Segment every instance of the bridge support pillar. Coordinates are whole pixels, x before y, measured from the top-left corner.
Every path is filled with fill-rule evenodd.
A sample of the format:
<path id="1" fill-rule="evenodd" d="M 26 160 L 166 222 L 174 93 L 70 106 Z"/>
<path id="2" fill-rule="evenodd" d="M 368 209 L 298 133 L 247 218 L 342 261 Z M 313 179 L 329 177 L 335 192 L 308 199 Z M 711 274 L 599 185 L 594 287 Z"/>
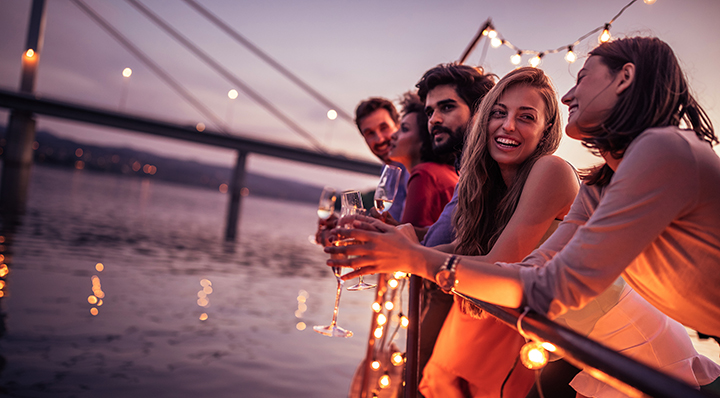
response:
<path id="1" fill-rule="evenodd" d="M 238 150 L 236 163 L 229 186 L 229 193 L 230 195 L 228 207 L 228 212 L 225 237 L 225 241 L 233 241 L 237 238 L 237 233 L 242 195 L 242 189 L 244 186 L 245 181 L 247 152 Z"/>

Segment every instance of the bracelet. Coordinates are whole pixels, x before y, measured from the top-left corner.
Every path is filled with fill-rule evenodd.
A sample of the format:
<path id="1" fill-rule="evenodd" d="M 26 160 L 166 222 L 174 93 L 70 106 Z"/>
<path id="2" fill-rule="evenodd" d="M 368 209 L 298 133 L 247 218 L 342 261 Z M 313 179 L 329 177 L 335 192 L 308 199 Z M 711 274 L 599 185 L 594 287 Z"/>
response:
<path id="1" fill-rule="evenodd" d="M 439 287 L 446 293 L 450 293 L 455 285 L 456 281 L 455 277 L 456 269 L 459 263 L 460 259 L 457 255 L 450 255 L 441 266 L 435 276 L 435 280 Z"/>

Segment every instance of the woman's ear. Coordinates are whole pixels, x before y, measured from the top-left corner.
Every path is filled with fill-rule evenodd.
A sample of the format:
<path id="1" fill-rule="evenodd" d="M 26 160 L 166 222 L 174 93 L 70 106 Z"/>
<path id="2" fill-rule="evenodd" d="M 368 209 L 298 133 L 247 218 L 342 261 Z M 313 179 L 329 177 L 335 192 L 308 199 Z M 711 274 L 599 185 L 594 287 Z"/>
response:
<path id="1" fill-rule="evenodd" d="M 627 89 L 631 85 L 634 80 L 635 70 L 635 65 L 632 63 L 626 63 L 617 74 L 616 79 L 618 79 L 618 84 L 616 87 L 616 95 L 619 95 Z"/>

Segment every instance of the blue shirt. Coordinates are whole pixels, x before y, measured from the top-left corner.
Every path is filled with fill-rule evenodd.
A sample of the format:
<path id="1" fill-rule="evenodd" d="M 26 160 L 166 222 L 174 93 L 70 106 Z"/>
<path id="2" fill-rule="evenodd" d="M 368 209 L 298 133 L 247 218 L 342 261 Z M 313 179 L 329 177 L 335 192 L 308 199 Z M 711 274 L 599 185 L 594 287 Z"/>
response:
<path id="1" fill-rule="evenodd" d="M 399 222 L 401 219 L 404 208 L 405 201 L 407 196 L 407 186 L 409 178 L 409 174 L 405 168 L 402 164 L 396 162 L 392 162 L 391 164 L 400 168 L 402 171 L 398 187 L 392 206 L 388 212 L 393 218 Z"/>
<path id="2" fill-rule="evenodd" d="M 457 185 L 456 187 L 451 200 L 444 208 L 437 221 L 430 227 L 423 240 L 422 245 L 427 247 L 431 247 L 443 244 L 452 243 L 455 238 L 455 232 L 452 223 L 452 217 L 458 202 L 458 196 Z"/>

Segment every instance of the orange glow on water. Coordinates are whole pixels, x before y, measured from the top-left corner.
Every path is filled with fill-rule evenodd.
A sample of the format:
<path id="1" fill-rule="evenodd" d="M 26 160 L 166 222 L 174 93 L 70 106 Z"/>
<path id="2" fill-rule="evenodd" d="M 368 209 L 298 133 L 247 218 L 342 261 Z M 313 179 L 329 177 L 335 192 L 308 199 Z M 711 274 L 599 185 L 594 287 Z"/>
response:
<path id="1" fill-rule="evenodd" d="M 98 300 L 97 305 L 98 307 L 103 305 L 103 300 Z"/>
<path id="2" fill-rule="evenodd" d="M 5 294 L 4 291 L 0 290 L 0 299 L 2 296 L 3 298 Z"/>
<path id="3" fill-rule="evenodd" d="M 199 320 L 204 321 L 208 319 L 208 315 L 207 313 L 203 313 L 199 316 Z"/>
<path id="4" fill-rule="evenodd" d="M 203 292 L 209 295 L 210 294 L 213 292 L 213 288 L 210 286 L 206 286 L 203 288 Z"/>
<path id="5" fill-rule="evenodd" d="M 137 161 L 135 161 L 132 165 L 132 170 L 135 172 L 139 171 L 141 167 L 141 164 Z"/>
<path id="6" fill-rule="evenodd" d="M 303 322 L 298 322 L 296 325 L 296 329 L 300 331 L 302 331 L 306 329 L 307 325 Z"/>
<path id="7" fill-rule="evenodd" d="M 0 277 L 5 277 L 9 272 L 9 270 L 6 264 L 1 264 L 0 267 Z"/>
<path id="8" fill-rule="evenodd" d="M 6 281 L 0 280 L 0 290 L 4 289 L 5 285 L 6 285 L 5 282 Z"/>
<path id="9" fill-rule="evenodd" d="M 197 304 L 202 307 L 207 307 L 209 304 L 209 300 L 208 300 L 205 298 L 200 298 L 197 300 Z"/>
<path id="10" fill-rule="evenodd" d="M 92 305 L 96 304 L 98 301 L 97 297 L 93 295 L 89 295 L 87 301 L 88 299 L 88 303 Z"/>
<path id="11" fill-rule="evenodd" d="M 245 187 L 242 187 L 240 191 L 240 195 L 243 197 L 247 197 L 250 193 L 249 188 Z"/>
<path id="12" fill-rule="evenodd" d="M 98 309 L 96 308 L 91 308 L 90 313 L 94 316 L 98 315 Z"/>
<path id="13" fill-rule="evenodd" d="M 98 263 L 95 265 L 95 269 L 99 272 L 102 272 L 104 269 L 104 265 L 102 263 Z"/>
<path id="14" fill-rule="evenodd" d="M 210 286 L 213 284 L 207 279 L 203 279 L 200 281 L 200 285 L 204 287 L 206 286 Z"/>
<path id="15" fill-rule="evenodd" d="M 75 152 L 76 157 L 82 157 L 83 153 L 83 149 L 81 148 L 77 148 Z"/>
<path id="16" fill-rule="evenodd" d="M 75 169 L 80 170 L 84 169 L 85 165 L 85 163 L 81 160 L 79 160 L 75 162 Z"/>
<path id="17" fill-rule="evenodd" d="M 224 184 L 220 184 L 219 188 L 219 192 L 223 193 L 227 193 L 228 189 L 228 185 L 223 183 Z"/>

